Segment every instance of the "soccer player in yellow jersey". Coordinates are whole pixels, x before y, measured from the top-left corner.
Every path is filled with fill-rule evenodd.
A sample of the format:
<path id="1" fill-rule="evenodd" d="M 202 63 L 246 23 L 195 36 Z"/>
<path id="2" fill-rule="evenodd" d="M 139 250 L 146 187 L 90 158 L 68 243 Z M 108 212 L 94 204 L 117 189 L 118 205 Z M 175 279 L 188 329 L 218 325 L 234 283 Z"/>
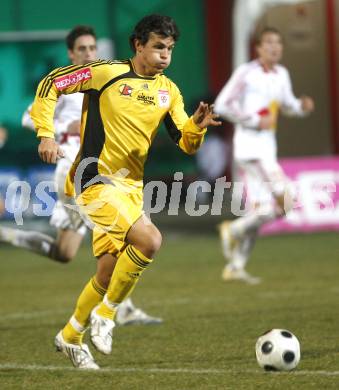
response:
<path id="1" fill-rule="evenodd" d="M 144 269 L 149 265 L 161 245 L 161 233 L 143 213 L 143 171 L 149 148 L 155 136 L 160 123 L 164 122 L 172 139 L 185 153 L 192 154 L 201 146 L 207 125 L 220 125 L 208 104 L 201 102 L 193 116 L 187 117 L 179 88 L 162 73 L 170 65 L 172 52 L 179 33 L 174 20 L 167 16 L 150 15 L 143 18 L 136 26 L 130 38 L 130 44 L 135 54 L 131 60 L 119 62 L 97 61 L 81 66 L 72 66 L 56 69 L 43 79 L 39 85 L 31 114 L 40 138 L 39 155 L 45 162 L 54 163 L 63 153 L 54 139 L 53 114 L 55 105 L 59 95 L 80 92 L 85 93 L 81 125 L 81 145 L 79 153 L 69 173 L 65 188 L 66 193 L 75 195 L 77 203 L 93 226 L 93 251 L 98 260 L 96 273 L 79 296 L 74 313 L 67 324 L 57 335 L 55 341 L 57 348 L 69 357 L 76 368 L 99 369 L 85 343 L 81 342 L 86 328 L 90 323 L 92 344 L 101 352 L 108 355 L 111 351 L 112 333 L 117 306 L 131 293 Z"/>
<path id="2" fill-rule="evenodd" d="M 53 210 L 50 222 L 57 230 L 57 237 L 55 238 L 41 232 L 19 229 L 13 229 L 0 225 L 0 242 L 6 242 L 17 247 L 33 251 L 52 260 L 64 263 L 68 263 L 76 256 L 87 229 L 84 221 L 77 211 L 67 207 L 73 199 L 65 195 L 63 189 L 66 176 L 80 148 L 80 122 L 84 93 L 79 93 L 63 95 L 57 101 L 54 117 L 55 137 L 64 154 L 64 158 L 57 161 L 54 179 L 58 193 L 58 200 Z M 92 27 L 84 25 L 74 27 L 66 36 L 66 41 L 69 59 L 73 65 L 82 65 L 97 59 L 97 47 L 96 34 Z M 136 306 L 135 306 L 130 297 L 119 305 L 115 319 L 116 325 L 133 324 L 158 324 L 162 322 L 162 318 L 152 317 Z M 30 108 L 28 108 L 23 115 L 22 123 L 24 127 L 28 127 L 35 131 L 35 127 L 29 116 Z M 1 145 L 1 126 L 0 128 L 0 149 Z M 0 216 L 1 214 L 1 198 L 0 200 Z"/>

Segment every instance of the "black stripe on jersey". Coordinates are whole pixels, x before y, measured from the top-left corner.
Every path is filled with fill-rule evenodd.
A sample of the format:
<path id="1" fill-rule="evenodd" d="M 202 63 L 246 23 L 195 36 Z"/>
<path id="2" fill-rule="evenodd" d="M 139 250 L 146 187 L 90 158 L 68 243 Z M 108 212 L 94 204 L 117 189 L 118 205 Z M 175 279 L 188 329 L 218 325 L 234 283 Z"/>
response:
<path id="1" fill-rule="evenodd" d="M 106 64 L 112 65 L 117 64 L 126 64 L 130 62 L 127 60 L 121 60 L 107 61 L 101 60 Z M 92 66 L 95 67 L 103 64 L 97 64 Z"/>
<path id="2" fill-rule="evenodd" d="M 100 94 L 101 95 L 105 89 L 109 88 L 108 87 L 121 79 L 128 78 L 140 79 L 153 80 L 156 78 L 154 77 L 140 76 L 134 72 L 132 64 L 130 60 L 126 60 L 128 61 L 123 61 L 120 63 L 129 64 L 130 68 L 130 70 L 129 71 L 114 78 L 109 81 L 101 88 L 99 92 Z"/>
<path id="3" fill-rule="evenodd" d="M 70 74 L 76 71 L 82 69 L 80 68 L 86 67 L 87 63 L 86 65 L 81 65 L 76 68 L 74 68 L 68 71 L 61 73 L 56 74 L 53 78 L 51 78 L 49 83 L 48 88 L 43 97 L 47 97 L 55 79 L 64 75 Z M 99 64 L 93 66 L 103 65 L 101 63 Z"/>
<path id="4" fill-rule="evenodd" d="M 44 83 L 44 89 L 39 96 L 40 97 L 45 98 L 43 97 L 47 97 L 51 87 L 55 79 L 58 77 L 72 73 L 82 68 L 83 67 L 82 65 L 78 66 L 80 65 L 72 67 L 72 69 L 65 70 L 65 68 L 59 68 L 58 71 L 51 76 L 47 76 L 48 78 L 47 83 Z"/>
<path id="5" fill-rule="evenodd" d="M 40 90 L 39 97 L 43 97 L 44 93 L 44 92 L 52 79 L 58 72 L 63 71 L 69 70 L 70 71 L 76 70 L 77 67 L 79 67 L 79 65 L 68 65 L 70 66 L 60 67 L 58 68 L 53 71 L 47 76 L 46 77 L 44 82 Z"/>
<path id="6" fill-rule="evenodd" d="M 169 113 L 167 113 L 164 119 L 164 123 L 168 133 L 173 141 L 177 144 L 178 144 L 182 136 L 182 134 L 177 127 Z"/>
<path id="7" fill-rule="evenodd" d="M 101 95 L 105 89 L 109 88 L 108 87 L 121 79 L 128 78 L 133 78 L 133 73 L 129 71 L 129 72 L 124 73 L 114 78 L 109 81 L 100 89 L 99 94 Z"/>
<path id="8" fill-rule="evenodd" d="M 47 96 L 49 92 L 50 88 L 50 87 L 52 84 L 51 77 L 48 77 L 48 81 L 47 79 L 45 83 L 44 82 L 43 89 L 42 87 L 40 94 L 39 92 L 39 97 L 41 97 L 42 98 Z M 49 85 L 49 87 L 48 91 L 46 94 L 46 90 Z"/>
<path id="9" fill-rule="evenodd" d="M 70 67 L 66 67 L 60 68 L 55 72 L 51 76 L 48 82 L 49 83 L 45 85 L 45 91 L 48 86 L 48 90 L 40 97 L 47 97 L 54 81 L 57 77 L 60 77 L 65 75 L 70 74 L 87 66 L 93 64 L 95 64 L 99 61 L 94 61 L 96 62 L 91 62 L 87 64 L 83 65 L 73 65 Z M 100 62 L 104 62 L 101 59 Z M 101 63 L 97 65 L 102 65 Z"/>
<path id="10" fill-rule="evenodd" d="M 98 60 L 96 61 L 88 62 L 88 63 L 80 65 L 73 65 L 60 68 L 59 68 L 54 72 L 51 75 L 53 80 L 54 79 L 57 77 L 71 73 L 76 70 L 90 66 L 96 66 L 103 65 L 108 63 L 108 61 L 104 60 Z"/>
<path id="11" fill-rule="evenodd" d="M 47 97 L 52 85 L 54 80 L 58 77 L 60 77 L 69 74 L 86 67 L 87 66 L 95 67 L 100 65 L 109 64 L 109 61 L 101 60 L 97 60 L 99 61 L 93 61 L 83 65 L 73 65 L 65 67 L 59 68 L 46 77 L 47 80 L 47 78 L 49 79 L 44 82 L 44 87 L 43 85 L 44 90 L 39 95 L 39 97 Z M 46 91 L 47 87 L 49 89 Z"/>
<path id="12" fill-rule="evenodd" d="M 39 92 L 39 97 L 41 98 L 43 96 L 46 86 L 50 80 L 51 76 L 49 75 L 47 76 L 46 76 L 42 85 Z"/>
<path id="13" fill-rule="evenodd" d="M 88 107 L 86 123 L 84 133 L 83 142 L 81 150 L 81 161 L 87 158 L 95 158 L 97 161 L 87 164 L 82 175 L 81 182 L 81 191 L 83 192 L 86 187 L 86 184 L 92 179 L 99 175 L 98 166 L 99 157 L 102 151 L 105 141 L 105 131 L 100 113 L 99 100 L 100 94 L 95 90 L 90 90 L 86 92 L 88 95 Z M 94 183 L 98 185 L 98 182 Z"/>
<path id="14" fill-rule="evenodd" d="M 140 76 L 135 72 L 135 68 L 132 61 L 130 60 L 128 60 L 128 62 L 130 66 L 131 71 L 133 72 L 136 77 L 137 78 L 150 80 L 154 80 L 156 78 L 153 76 Z"/>
<path id="15" fill-rule="evenodd" d="M 43 95 L 47 85 L 53 76 L 62 69 L 66 69 L 76 66 L 74 65 L 70 65 L 65 67 L 60 67 L 51 72 L 50 74 L 46 76 L 43 84 L 40 90 L 39 97 L 43 97 L 41 96 Z"/>

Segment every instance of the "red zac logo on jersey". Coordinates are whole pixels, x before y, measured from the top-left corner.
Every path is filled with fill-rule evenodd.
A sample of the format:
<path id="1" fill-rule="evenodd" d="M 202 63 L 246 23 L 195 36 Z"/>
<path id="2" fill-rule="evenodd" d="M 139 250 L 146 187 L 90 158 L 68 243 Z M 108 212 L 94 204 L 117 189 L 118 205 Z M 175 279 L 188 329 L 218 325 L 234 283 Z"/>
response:
<path id="1" fill-rule="evenodd" d="M 54 83 L 56 87 L 58 90 L 62 90 L 68 87 L 68 86 L 75 85 L 81 82 L 88 80 L 92 78 L 91 69 L 89 68 L 85 68 L 75 72 L 55 79 Z"/>
<path id="2" fill-rule="evenodd" d="M 133 90 L 132 86 L 131 88 L 128 84 L 121 84 L 119 87 L 119 89 L 120 95 L 125 96 L 131 96 Z"/>

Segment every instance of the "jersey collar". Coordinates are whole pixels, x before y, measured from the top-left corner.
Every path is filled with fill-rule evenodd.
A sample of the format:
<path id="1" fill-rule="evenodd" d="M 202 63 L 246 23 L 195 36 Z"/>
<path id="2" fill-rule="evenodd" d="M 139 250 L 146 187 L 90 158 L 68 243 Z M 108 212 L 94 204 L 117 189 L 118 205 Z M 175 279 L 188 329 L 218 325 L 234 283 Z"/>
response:
<path id="1" fill-rule="evenodd" d="M 132 60 L 132 59 L 127 60 L 129 61 L 130 67 L 132 72 L 139 78 L 145 79 L 148 80 L 155 80 L 158 75 L 154 76 L 146 76 L 138 74 L 135 69 L 134 64 Z"/>

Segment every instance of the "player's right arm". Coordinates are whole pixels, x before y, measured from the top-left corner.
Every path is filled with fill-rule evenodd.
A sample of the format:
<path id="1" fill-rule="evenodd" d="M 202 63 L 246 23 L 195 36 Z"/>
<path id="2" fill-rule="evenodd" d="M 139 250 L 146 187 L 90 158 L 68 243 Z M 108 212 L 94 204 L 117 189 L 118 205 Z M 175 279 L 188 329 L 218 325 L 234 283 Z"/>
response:
<path id="1" fill-rule="evenodd" d="M 73 65 L 56 69 L 44 78 L 39 84 L 31 112 L 31 117 L 38 136 L 41 140 L 38 150 L 39 154 L 43 161 L 50 163 L 55 163 L 58 157 L 62 157 L 62 152 L 54 139 L 55 129 L 53 121 L 55 108 L 58 97 L 62 94 L 67 94 L 91 90 L 95 90 L 99 91 L 112 77 L 112 66 L 106 61 L 97 61 L 84 65 Z"/>
<path id="2" fill-rule="evenodd" d="M 292 116 L 297 116 L 301 117 L 305 116 L 310 113 L 314 110 L 314 103 L 313 99 L 307 96 L 302 96 L 298 99 L 293 92 L 291 80 L 288 70 L 286 68 L 282 68 L 282 75 L 284 82 L 283 97 L 282 106 L 282 110 L 285 115 Z"/>
<path id="3" fill-rule="evenodd" d="M 230 122 L 243 125 L 245 127 L 259 129 L 261 117 L 258 113 L 248 113 L 244 112 L 241 106 L 241 103 L 246 86 L 246 75 L 251 64 L 244 64 L 237 68 L 233 73 L 231 77 L 217 96 L 214 106 L 214 112 Z"/>

